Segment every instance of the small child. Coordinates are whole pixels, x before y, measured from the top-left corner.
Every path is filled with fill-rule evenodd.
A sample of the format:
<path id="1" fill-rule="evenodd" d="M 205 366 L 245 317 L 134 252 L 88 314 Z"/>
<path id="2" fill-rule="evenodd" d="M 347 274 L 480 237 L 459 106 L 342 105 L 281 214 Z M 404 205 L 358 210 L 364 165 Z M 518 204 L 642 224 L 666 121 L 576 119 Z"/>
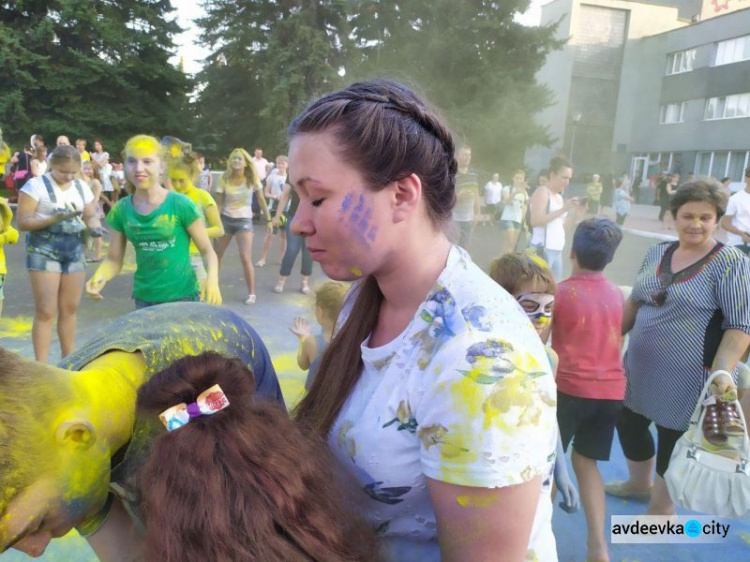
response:
<path id="1" fill-rule="evenodd" d="M 552 346 L 559 356 L 557 420 L 564 449 L 573 441 L 572 463 L 582 494 L 582 500 L 588 528 L 588 560 L 609 560 L 605 535 L 605 492 L 597 461 L 609 460 L 614 433 L 624 400 L 626 381 L 621 355 L 622 343 L 623 292 L 601 273 L 611 261 L 622 239 L 622 230 L 611 220 L 600 216 L 582 221 L 575 231 L 571 252 L 572 276 L 558 285 L 554 320 L 552 324 Z"/>
<path id="2" fill-rule="evenodd" d="M 552 272 L 542 259 L 522 252 L 507 253 L 491 262 L 489 276 L 515 298 L 531 321 L 542 341 L 546 343 L 549 337 L 555 300 L 556 283 Z M 562 493 L 563 501 L 559 504 L 568 514 L 578 510 L 578 493 L 569 477 L 566 461 L 559 436 L 554 469 L 555 486 Z M 556 376 L 558 360 L 554 351 L 545 345 L 554 376 Z"/>
<path id="3" fill-rule="evenodd" d="M 299 345 L 297 355 L 298 366 L 303 370 L 308 370 L 308 375 L 304 386 L 308 392 L 313 384 L 314 378 L 324 352 L 331 340 L 338 315 L 343 304 L 349 285 L 343 282 L 327 281 L 315 290 L 315 317 L 322 329 L 322 334 L 311 338 L 310 323 L 302 317 L 295 318 L 294 323 L 289 330 L 299 338 Z"/>
<path id="4" fill-rule="evenodd" d="M 6 261 L 4 251 L 4 244 L 16 244 L 20 236 L 18 231 L 11 226 L 12 217 L 13 215 L 7 199 L 0 197 L 0 318 L 2 314 L 4 299 L 4 285 L 7 273 Z"/>

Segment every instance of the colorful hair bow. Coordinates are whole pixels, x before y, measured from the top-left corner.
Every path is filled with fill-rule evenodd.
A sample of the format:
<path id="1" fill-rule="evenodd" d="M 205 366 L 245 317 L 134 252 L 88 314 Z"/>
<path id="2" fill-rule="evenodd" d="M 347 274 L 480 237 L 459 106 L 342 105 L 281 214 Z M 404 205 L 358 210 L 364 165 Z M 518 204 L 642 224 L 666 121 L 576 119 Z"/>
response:
<path id="1" fill-rule="evenodd" d="M 211 387 L 199 395 L 196 402 L 188 404 L 182 403 L 175 406 L 171 407 L 160 414 L 159 418 L 166 427 L 168 431 L 172 431 L 186 425 L 192 419 L 197 417 L 211 415 L 229 406 L 229 401 L 218 384 Z"/>

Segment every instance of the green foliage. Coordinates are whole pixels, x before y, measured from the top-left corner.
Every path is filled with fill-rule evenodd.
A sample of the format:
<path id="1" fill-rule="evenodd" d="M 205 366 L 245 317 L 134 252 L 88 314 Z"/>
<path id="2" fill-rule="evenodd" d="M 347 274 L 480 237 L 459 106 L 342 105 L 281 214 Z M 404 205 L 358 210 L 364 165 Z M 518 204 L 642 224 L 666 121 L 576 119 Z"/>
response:
<path id="1" fill-rule="evenodd" d="M 345 48 L 348 40 L 344 32 L 346 21 L 345 2 L 330 0 L 215 0 L 203 3 L 207 15 L 197 21 L 203 31 L 202 40 L 212 51 L 203 70 L 197 76 L 199 93 L 196 105 L 195 129 L 191 136 L 195 146 L 216 157 L 224 157 L 235 147 L 263 146 L 269 158 L 286 150 L 285 131 L 292 118 L 314 97 L 341 84 L 338 68 L 343 68 Z"/>
<path id="2" fill-rule="evenodd" d="M 213 50 L 208 67 L 198 76 L 201 87 L 199 98 L 199 131 L 213 134 L 211 147 L 224 155 L 234 146 L 262 145 L 271 154 L 284 149 L 284 131 L 295 114 L 315 96 L 357 79 L 384 76 L 403 81 L 425 94 L 445 115 L 460 141 L 472 145 L 475 163 L 489 171 L 502 170 L 507 173 L 521 164 L 524 150 L 534 144 L 550 144 L 549 133 L 534 122 L 534 114 L 550 104 L 550 92 L 535 82 L 535 76 L 550 51 L 562 45 L 554 39 L 554 27 L 529 28 L 516 23 L 513 16 L 528 9 L 529 0 L 255 0 L 213 0 L 204 3 L 207 15 L 200 22 L 203 42 Z M 236 90 L 242 84 L 244 95 Z"/>
<path id="3" fill-rule="evenodd" d="M 554 39 L 554 27 L 524 27 L 514 21 L 514 16 L 528 8 L 528 0 L 466 0 L 459 2 L 448 0 L 360 0 L 351 22 L 359 52 L 348 74 L 353 78 L 387 76 L 413 85 L 438 107 L 450 122 L 459 143 L 469 144 L 473 150 L 473 162 L 490 172 L 500 170 L 507 174 L 521 164 L 525 149 L 535 144 L 549 145 L 551 140 L 546 130 L 534 122 L 534 114 L 550 104 L 551 92 L 535 82 L 535 75 L 544 63 L 547 54 L 562 45 Z"/>
<path id="4" fill-rule="evenodd" d="M 184 135 L 186 131 L 187 95 L 191 85 L 187 78 L 168 62 L 173 48 L 172 36 L 181 30 L 168 16 L 173 10 L 170 0 L 19 0 L 0 3 L 0 70 L 4 83 L 0 96 L 0 119 L 5 135 L 18 150 L 33 132 L 42 134 L 48 146 L 53 145 L 58 134 L 88 138 L 90 148 L 94 138 L 101 138 L 110 152 L 118 153 L 128 136 L 142 132 L 160 135 Z"/>

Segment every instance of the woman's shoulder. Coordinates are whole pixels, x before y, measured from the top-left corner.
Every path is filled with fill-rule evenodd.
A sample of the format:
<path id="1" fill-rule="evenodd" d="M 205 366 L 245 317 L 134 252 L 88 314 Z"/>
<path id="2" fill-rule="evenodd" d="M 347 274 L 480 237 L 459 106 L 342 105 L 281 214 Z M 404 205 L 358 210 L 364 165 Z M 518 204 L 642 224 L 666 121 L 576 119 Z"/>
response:
<path id="1" fill-rule="evenodd" d="M 723 244 L 716 253 L 716 262 L 721 264 L 722 266 L 727 265 L 734 265 L 738 264 L 744 266 L 750 263 L 747 256 L 735 247 L 727 244 Z"/>

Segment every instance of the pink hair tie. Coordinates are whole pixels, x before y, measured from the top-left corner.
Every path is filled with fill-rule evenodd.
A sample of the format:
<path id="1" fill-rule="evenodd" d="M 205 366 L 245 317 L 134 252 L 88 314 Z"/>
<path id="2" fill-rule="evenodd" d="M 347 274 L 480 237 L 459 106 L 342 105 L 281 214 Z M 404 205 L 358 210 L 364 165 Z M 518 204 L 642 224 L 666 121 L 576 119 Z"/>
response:
<path id="1" fill-rule="evenodd" d="M 195 402 L 189 404 L 181 403 L 166 410 L 159 415 L 159 418 L 166 427 L 168 431 L 172 431 L 186 425 L 190 420 L 198 417 L 211 415 L 229 406 L 229 401 L 218 384 L 216 384 L 200 394 Z"/>

